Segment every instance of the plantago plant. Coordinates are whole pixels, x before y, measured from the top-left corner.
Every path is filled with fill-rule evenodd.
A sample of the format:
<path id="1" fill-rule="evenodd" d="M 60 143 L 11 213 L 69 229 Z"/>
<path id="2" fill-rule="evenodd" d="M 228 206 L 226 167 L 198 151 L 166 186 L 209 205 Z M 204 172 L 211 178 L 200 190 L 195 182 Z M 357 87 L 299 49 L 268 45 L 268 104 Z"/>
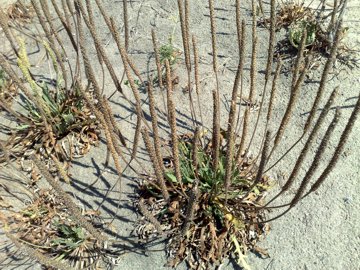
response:
<path id="1" fill-rule="evenodd" d="M 249 99 L 247 108 L 241 112 L 236 100 L 245 98 L 243 86 L 245 49 L 247 37 L 245 23 L 241 20 L 240 1 L 236 1 L 236 21 L 238 37 L 239 59 L 230 102 L 228 118 L 221 121 L 220 114 L 220 82 L 217 55 L 215 12 L 214 1 L 209 0 L 210 26 L 212 37 L 212 60 L 215 83 L 213 94 L 213 114 L 211 136 L 204 134 L 204 123 L 194 124 L 193 128 L 194 132 L 189 134 L 179 134 L 176 121 L 176 108 L 173 99 L 170 62 L 166 62 L 167 72 L 166 90 L 167 94 L 167 111 L 171 137 L 168 143 L 169 150 L 159 145 L 156 116 L 151 107 L 155 107 L 151 87 L 148 88 L 151 115 L 153 120 L 153 146 L 149 137 L 149 130 L 143 128 L 143 137 L 155 171 L 155 176 L 149 176 L 140 189 L 141 205 L 138 206 L 145 217 L 141 224 L 146 221 L 153 224 L 153 235 L 168 236 L 167 250 L 170 255 L 169 266 L 176 267 L 181 261 L 186 261 L 191 269 L 208 269 L 210 264 L 219 264 L 224 258 L 234 255 L 241 266 L 248 270 L 249 267 L 244 257 L 248 249 L 267 257 L 267 252 L 257 246 L 257 241 L 269 231 L 268 222 L 278 218 L 285 214 L 303 198 L 318 189 L 334 166 L 360 110 L 358 101 L 337 145 L 334 149 L 334 155 L 318 178 L 313 179 L 314 173 L 319 167 L 319 162 L 339 119 L 338 110 L 332 117 L 328 116 L 329 110 L 333 103 L 338 89 L 333 90 L 318 118 L 315 113 L 324 94 L 329 71 L 335 60 L 342 30 L 342 17 L 338 18 L 335 38 L 330 50 L 330 55 L 323 69 L 321 80 L 301 137 L 283 154 L 274 162 L 273 158 L 283 142 L 283 135 L 290 126 L 290 119 L 308 71 L 311 54 L 305 54 L 305 48 L 309 43 L 309 34 L 306 29 L 297 37 L 298 49 L 290 89 L 291 95 L 277 130 L 269 130 L 277 88 L 277 84 L 282 66 L 281 60 L 274 64 L 275 29 L 276 25 L 275 0 L 271 1 L 268 49 L 263 88 L 258 89 L 258 75 L 257 62 L 258 40 L 256 28 L 255 0 L 252 7 L 253 12 Z M 266 200 L 265 196 L 275 179 L 271 179 L 265 174 L 280 162 L 299 142 L 307 137 L 307 139 L 301 152 L 289 167 L 290 176 L 275 196 Z M 187 12 L 183 12 L 184 6 L 188 8 L 188 1 L 178 1 L 186 66 L 187 71 L 195 70 L 195 85 L 198 92 L 199 80 L 196 43 L 194 37 L 193 42 L 195 61 L 192 67 L 187 59 L 190 55 L 190 43 Z M 313 162 L 303 177 L 299 177 L 299 169 L 304 165 L 304 160 L 319 134 L 319 127 L 324 125 L 325 119 L 330 117 L 332 119 L 325 133 L 320 139 Z M 280 196 L 286 196 L 291 186 L 296 190 L 289 203 L 273 205 Z M 263 97 L 255 113 L 251 111 L 256 91 Z M 273 208 L 285 210 L 269 218 L 265 212 Z M 162 152 L 171 152 L 172 156 L 164 158 Z M 226 129 L 222 129 L 220 124 L 226 120 Z M 190 94 L 190 106 L 196 107 Z M 189 90 L 192 83 L 188 72 Z M 192 114 L 193 120 L 197 118 L 196 114 Z M 237 127 L 239 122 L 240 118 L 240 133 Z M 145 237 L 149 237 L 148 230 Z"/>

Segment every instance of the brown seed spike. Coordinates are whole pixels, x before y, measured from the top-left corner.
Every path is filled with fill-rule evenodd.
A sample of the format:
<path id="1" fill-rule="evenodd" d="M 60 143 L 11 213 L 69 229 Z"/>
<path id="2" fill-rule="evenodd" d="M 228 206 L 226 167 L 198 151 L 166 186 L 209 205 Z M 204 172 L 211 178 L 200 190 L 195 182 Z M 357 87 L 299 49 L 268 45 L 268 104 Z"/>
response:
<path id="1" fill-rule="evenodd" d="M 220 118 L 219 97 L 216 91 L 213 91 L 213 127 L 212 148 L 212 155 L 213 161 L 212 165 L 213 167 L 213 171 L 216 172 L 218 167 L 219 159 L 220 138 Z"/>
<path id="2" fill-rule="evenodd" d="M 180 184 L 182 189 L 183 189 L 182 183 L 182 179 L 180 167 L 179 149 L 178 142 L 177 132 L 176 121 L 176 111 L 173 99 L 172 81 L 171 76 L 171 69 L 168 60 L 166 60 L 165 63 L 166 68 L 167 88 L 167 96 L 168 114 L 168 118 L 170 126 L 171 132 L 172 151 L 174 162 L 175 175 L 177 180 Z"/>
<path id="3" fill-rule="evenodd" d="M 343 151 L 345 145 L 347 141 L 353 127 L 359 115 L 360 109 L 360 98 L 358 98 L 357 102 L 350 117 L 344 130 L 341 135 L 340 139 L 332 157 L 329 163 L 315 183 L 312 186 L 310 190 L 304 197 L 313 192 L 317 190 L 327 177 L 335 166 L 339 159 L 340 155 Z"/>
<path id="4" fill-rule="evenodd" d="M 152 124 L 152 128 L 154 139 L 155 150 L 156 156 L 162 170 L 164 169 L 162 164 L 163 158 L 161 152 L 160 140 L 158 126 L 158 122 L 157 117 L 155 100 L 153 92 L 152 84 L 150 82 L 148 85 L 148 90 L 149 104 L 151 119 Z M 150 81 L 152 81 L 152 78 L 150 78 Z"/>
<path id="5" fill-rule="evenodd" d="M 189 46 L 188 33 L 187 28 L 188 24 L 186 21 L 186 14 L 184 14 L 184 10 L 182 2 L 184 0 L 178 0 L 178 6 L 181 29 L 181 32 L 183 41 L 183 45 L 185 57 L 186 64 L 187 70 L 190 70 L 190 65 Z M 186 4 L 187 6 L 189 5 L 187 4 Z"/>
<path id="6" fill-rule="evenodd" d="M 153 28 L 151 32 L 152 34 L 152 39 L 155 56 L 156 66 L 157 68 L 158 80 L 160 88 L 163 88 L 163 79 L 161 67 L 159 52 L 158 47 L 157 40 L 156 36 L 155 31 Z"/>
<path id="7" fill-rule="evenodd" d="M 271 117 L 273 108 L 274 100 L 276 95 L 278 78 L 279 78 L 282 65 L 282 61 L 280 60 L 277 65 L 277 66 L 273 80 L 272 85 L 269 102 L 267 114 L 266 119 L 267 123 L 269 122 Z"/>
<path id="8" fill-rule="evenodd" d="M 202 111 L 200 103 L 200 94 L 199 96 L 200 90 L 199 69 L 199 59 L 197 46 L 196 41 L 196 39 L 194 35 L 192 37 L 193 48 L 194 62 L 195 83 L 196 93 L 197 97 L 198 107 L 200 114 L 201 123 L 204 123 Z"/>
<path id="9" fill-rule="evenodd" d="M 199 188 L 197 184 L 195 184 L 195 185 L 190 192 L 188 201 L 185 214 L 185 220 L 182 226 L 181 230 L 181 234 L 184 236 L 186 236 L 186 234 L 190 226 L 190 224 L 193 220 L 196 207 L 199 196 Z"/>
<path id="10" fill-rule="evenodd" d="M 67 88 L 68 84 L 67 75 L 66 70 L 63 63 L 61 54 L 60 54 L 55 45 L 55 42 L 53 37 L 51 33 L 41 12 L 40 6 L 38 4 L 35 0 L 31 0 L 32 5 L 38 18 L 43 30 L 44 30 L 46 37 L 49 41 L 49 45 L 51 49 L 54 53 L 56 57 L 56 59 L 61 69 L 62 74 L 65 84 L 65 88 Z"/>
<path id="11" fill-rule="evenodd" d="M 67 20 L 66 15 L 67 14 L 65 10 L 64 10 L 65 16 L 64 18 L 64 16 L 60 10 L 59 6 L 57 5 L 56 0 L 51 0 L 51 2 L 54 8 L 56 13 L 60 20 L 66 32 L 75 51 L 77 51 L 78 50 L 77 45 L 74 38 L 72 33 L 70 24 Z M 63 8 L 63 9 L 65 9 L 64 5 Z"/>
<path id="12" fill-rule="evenodd" d="M 216 75 L 217 73 L 218 68 L 217 61 L 217 57 L 216 38 L 216 34 L 215 17 L 214 4 L 214 0 L 209 0 L 210 19 L 211 33 L 212 44 L 213 60 L 213 69 L 215 73 Z"/>
<path id="13" fill-rule="evenodd" d="M 129 41 L 130 37 L 129 36 L 128 13 L 128 5 L 127 0 L 123 0 L 123 14 L 124 20 L 125 38 L 125 48 L 127 52 L 129 48 Z"/>
<path id="14" fill-rule="evenodd" d="M 235 78 L 232 94 L 230 109 L 228 121 L 227 138 L 227 150 L 226 157 L 225 180 L 225 187 L 227 192 L 230 185 L 230 180 L 232 173 L 233 159 L 234 155 L 235 133 L 235 125 L 236 107 L 237 109 L 236 103 L 238 96 L 238 92 L 240 84 L 242 70 L 243 68 L 242 64 L 243 64 L 242 60 L 240 57 L 237 72 Z M 241 31 L 240 34 L 241 36 Z"/>
<path id="15" fill-rule="evenodd" d="M 195 175 L 197 179 L 196 180 L 198 179 L 198 166 L 199 162 L 198 155 L 198 145 L 200 138 L 200 131 L 199 127 L 196 127 L 194 134 L 193 140 L 192 155 L 192 164 L 194 168 Z"/>
<path id="16" fill-rule="evenodd" d="M 291 202 L 290 207 L 294 207 L 299 201 L 312 177 L 314 174 L 320 163 L 324 153 L 327 147 L 332 134 L 339 120 L 339 118 L 340 114 L 339 109 L 337 109 L 332 121 L 328 127 L 324 136 L 323 137 L 314 157 L 311 165 L 306 174 L 302 180 L 300 186 Z"/>
<path id="17" fill-rule="evenodd" d="M 163 171 L 161 168 L 160 161 L 157 159 L 155 151 L 151 143 L 149 135 L 147 130 L 145 127 L 141 129 L 142 136 L 145 143 L 146 148 L 148 152 L 153 165 L 154 170 L 157 180 L 158 183 L 161 189 L 162 194 L 165 200 L 168 202 L 170 198 L 166 185 L 164 178 Z"/>

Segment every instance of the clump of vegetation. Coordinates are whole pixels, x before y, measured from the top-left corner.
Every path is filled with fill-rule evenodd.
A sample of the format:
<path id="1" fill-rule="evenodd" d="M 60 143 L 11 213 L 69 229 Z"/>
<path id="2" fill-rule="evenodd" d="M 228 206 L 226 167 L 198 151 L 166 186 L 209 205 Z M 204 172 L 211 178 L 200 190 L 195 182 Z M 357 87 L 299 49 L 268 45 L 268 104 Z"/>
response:
<path id="1" fill-rule="evenodd" d="M 155 225 L 151 229 L 146 221 L 147 216 L 138 224 L 137 232 L 141 238 L 151 238 L 158 234 L 165 234 L 171 239 L 167 245 L 167 251 L 170 256 L 169 266 L 174 267 L 185 259 L 192 268 L 200 267 L 206 270 L 210 264 L 217 263 L 222 259 L 233 254 L 240 260 L 239 264 L 245 264 L 244 256 L 248 249 L 259 253 L 263 256 L 267 256 L 267 252 L 256 246 L 257 241 L 267 233 L 269 229 L 268 224 L 262 224 L 261 221 L 265 220 L 264 212 L 248 211 L 252 207 L 261 207 L 264 203 L 264 197 L 270 186 L 270 181 L 265 175 L 254 185 L 257 169 L 251 159 L 238 161 L 234 160 L 231 178 L 232 183 L 231 188 L 227 190 L 225 181 L 226 165 L 227 142 L 224 138 L 220 140 L 219 161 L 218 166 L 214 170 L 211 142 L 206 138 L 196 138 L 191 134 L 179 136 L 179 160 L 182 179 L 178 181 L 176 177 L 172 157 L 166 158 L 165 181 L 166 188 L 169 194 L 169 198 L 166 202 L 162 196 L 162 189 L 152 177 L 148 178 L 140 188 L 140 195 L 142 199 L 140 211 L 156 218 L 160 224 L 160 232 Z"/>
<path id="2" fill-rule="evenodd" d="M 303 21 L 299 21 L 299 22 L 294 23 L 290 26 L 289 33 L 289 40 L 291 44 L 294 48 L 298 49 L 301 43 L 302 36 L 306 33 L 306 36 L 305 47 L 311 46 L 316 40 L 316 31 L 317 27 L 315 23 Z"/>
<path id="3" fill-rule="evenodd" d="M 167 60 L 169 62 L 170 66 L 176 65 L 179 59 L 180 51 L 180 50 L 175 47 L 174 46 L 170 38 L 169 41 L 167 44 L 163 44 L 159 49 L 160 58 L 160 62 L 163 66 L 165 69 L 165 61 Z"/>
<path id="4" fill-rule="evenodd" d="M 161 89 L 166 83 L 166 73 L 165 62 L 167 61 L 173 71 L 175 67 L 179 60 L 180 54 L 181 56 L 181 51 L 173 45 L 172 37 L 170 37 L 167 44 L 163 44 L 158 48 L 155 32 L 152 30 L 152 37 L 155 55 L 156 64 L 157 68 L 157 75 L 153 79 L 153 83 L 159 85 Z M 172 82 L 174 84 L 178 84 L 179 80 L 178 76 L 173 75 Z"/>
<path id="5" fill-rule="evenodd" d="M 8 105 L 1 103 L 3 109 L 7 111 L 10 116 L 16 119 L 17 126 L 7 128 L 7 132 L 10 136 L 4 146 L 17 158 L 30 156 L 34 152 L 46 158 L 53 158 L 60 162 L 64 162 L 83 155 L 89 151 L 90 145 L 96 144 L 98 140 L 98 125 L 96 118 L 85 103 L 82 95 L 75 84 L 72 89 L 66 89 L 63 83 L 62 77 L 53 52 L 46 42 L 44 46 L 51 58 L 54 68 L 57 73 L 57 80 L 53 82 L 36 81 L 30 72 L 30 64 L 26 51 L 24 42 L 21 40 L 18 61 L 18 65 L 22 73 L 24 79 L 30 86 L 31 90 L 20 93 L 21 101 L 18 103 L 24 108 L 25 112 L 15 112 Z M 61 142 L 68 135 L 69 146 L 65 147 Z"/>
<path id="6" fill-rule="evenodd" d="M 5 223 L 8 231 L 19 241 L 26 245 L 36 247 L 37 251 L 52 259 L 59 261 L 64 261 L 77 269 L 81 269 L 97 264 L 99 260 L 99 242 L 86 231 L 74 222 L 74 217 L 72 217 L 67 208 L 58 196 L 54 192 L 44 189 L 38 190 L 36 199 L 21 210 L 17 212 L 9 212 L 6 217 Z"/>
<path id="7" fill-rule="evenodd" d="M 276 10 L 276 15 L 274 23 L 275 30 L 278 31 L 284 28 L 287 29 L 293 22 L 300 21 L 314 21 L 314 11 L 309 7 L 305 5 L 304 1 L 298 1 L 288 0 L 283 2 L 279 6 L 277 12 Z M 260 26 L 264 26 L 268 27 L 271 23 L 271 19 L 269 18 L 260 17 L 258 23 Z M 262 11 L 262 16 L 264 13 Z"/>
<path id="8" fill-rule="evenodd" d="M 313 55 L 314 59 L 319 60 L 321 56 L 329 57 L 330 49 L 334 41 L 335 33 L 337 26 L 336 16 L 342 16 L 346 6 L 346 1 L 335 1 L 331 10 L 325 9 L 325 1 L 321 1 L 318 7 L 314 9 L 306 5 L 304 1 L 286 1 L 278 7 L 273 23 L 276 31 L 280 31 L 281 29 L 285 29 L 287 33 L 287 37 L 279 41 L 276 47 L 275 54 L 277 58 L 286 59 L 294 59 L 297 53 L 302 35 L 306 32 L 306 48 L 305 53 Z M 352 68 L 358 66 L 358 61 L 355 56 L 353 50 L 342 42 L 349 28 L 343 27 L 341 30 L 340 44 L 337 53 L 337 59 L 340 63 Z M 259 26 L 269 27 L 271 23 L 271 18 L 262 17 L 258 22 Z"/>

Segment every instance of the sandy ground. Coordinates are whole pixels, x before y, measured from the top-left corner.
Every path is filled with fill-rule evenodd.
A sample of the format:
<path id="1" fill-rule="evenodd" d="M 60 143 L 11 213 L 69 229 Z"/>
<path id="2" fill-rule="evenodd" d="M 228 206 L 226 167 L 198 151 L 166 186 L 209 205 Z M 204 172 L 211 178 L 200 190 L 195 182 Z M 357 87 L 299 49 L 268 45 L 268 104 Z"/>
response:
<path id="1" fill-rule="evenodd" d="M 268 250 L 271 258 L 261 259 L 250 253 L 247 260 L 253 269 L 272 269 L 276 270 L 289 269 L 360 269 L 360 156 L 360 142 L 357 138 L 360 131 L 359 120 L 355 125 L 344 152 L 336 168 L 318 191 L 307 198 L 285 216 L 271 223 L 271 232 L 259 245 Z M 71 170 L 73 184 L 70 188 L 64 185 L 72 194 L 79 205 L 86 209 L 99 207 L 106 222 L 110 222 L 112 216 L 116 216 L 113 225 L 116 233 L 112 234 L 128 246 L 136 245 L 136 238 L 129 238 L 137 216 L 133 208 L 134 189 L 136 185 L 136 174 L 127 169 L 124 173 L 121 195 L 117 188 L 112 189 L 118 178 L 113 171 L 102 171 L 106 153 L 105 146 L 102 142 L 98 148 L 93 148 L 86 157 L 74 161 Z M 156 30 L 160 43 L 166 43 L 168 38 L 172 35 L 175 46 L 182 48 L 179 23 L 177 21 L 176 1 L 164 0 L 133 1 L 129 9 L 131 32 L 130 54 L 145 76 L 154 70 L 150 31 L 153 26 Z M 223 124 L 227 119 L 227 111 L 237 64 L 237 49 L 234 1 L 226 0 L 215 3 L 222 100 L 221 116 Z M 201 105 L 205 126 L 211 126 L 212 107 L 209 102 L 214 83 L 211 62 L 211 52 L 208 1 L 192 1 L 190 21 L 192 33 L 196 35 L 201 59 L 202 86 Z M 360 69 L 351 70 L 340 65 L 327 84 L 326 98 L 334 87 L 340 86 L 340 93 L 335 104 L 340 107 L 342 118 L 325 156 L 330 157 L 353 106 L 359 94 Z M 309 81 L 318 81 L 320 72 L 314 71 L 310 76 L 302 91 L 291 121 L 291 126 L 284 135 L 283 143 L 278 150 L 278 157 L 299 137 L 316 90 L 317 84 Z M 119 258 L 119 263 L 114 269 L 165 269 L 166 257 L 161 242 L 145 250 L 129 251 Z M 136 117 L 133 111 L 120 96 L 115 95 L 111 105 L 126 138 L 131 142 L 133 137 Z M 346 44 L 360 48 L 360 36 L 359 27 L 360 5 L 354 0 L 349 2 L 345 23 L 349 28 Z M 269 128 L 275 131 L 284 112 L 289 96 L 290 75 L 282 74 L 273 119 Z M 95 16 L 101 38 L 118 74 L 122 74 L 122 66 L 115 42 L 111 38 L 100 15 L 96 11 Z M 178 123 L 181 131 L 185 132 L 192 131 L 187 97 L 181 90 L 187 84 L 181 80 L 175 95 L 178 112 Z M 298 146 L 293 153 L 289 155 L 269 173 L 276 180 L 283 184 L 284 177 L 290 173 L 294 159 L 299 152 Z M 259 43 L 258 66 L 262 68 L 266 59 L 267 30 L 259 29 Z M 104 3 L 106 9 L 122 27 L 121 17 L 122 2 L 111 0 Z M 0 267 L 4 269 L 26 268 L 33 269 L 39 267 L 14 260 L 4 259 Z M 250 10 L 250 1 L 243 1 L 242 13 L 247 24 L 248 34 L 251 27 Z M 142 165 L 149 169 L 148 160 L 142 145 L 138 157 Z M 115 90 L 108 75 L 105 80 L 105 93 L 110 94 Z M 161 117 L 161 132 L 165 139 L 168 133 L 166 118 Z M 97 65 L 95 51 L 88 34 L 87 38 L 95 66 Z M 159 110 L 163 112 L 162 93 L 158 90 L 156 94 Z M 48 66 L 39 64 L 38 74 L 48 73 Z M 221 269 L 239 269 L 236 265 L 224 263 Z M 302 174 L 304 174 L 312 160 L 311 156 L 303 165 Z M 181 67 L 182 59 L 176 73 L 185 78 Z M 147 95 L 142 94 L 145 110 L 147 110 Z M 261 89 L 263 75 L 259 73 L 258 88 Z M 247 52 L 251 49 L 250 35 L 248 35 Z M 246 72 L 245 86 L 249 85 L 249 73 Z M 250 65 L 250 58 L 246 58 L 246 70 Z M 261 98 L 258 89 L 257 100 Z M 6 249 L 0 257 L 6 256 Z M 327 163 L 323 160 L 322 169 Z M 108 199 L 103 199 L 108 192 Z M 288 201 L 284 198 L 279 203 Z M 31 48 L 30 40 L 27 47 Z M 183 264 L 180 269 L 186 268 Z M 137 165 L 138 170 L 143 169 Z M 97 179 L 96 183 L 89 187 Z"/>

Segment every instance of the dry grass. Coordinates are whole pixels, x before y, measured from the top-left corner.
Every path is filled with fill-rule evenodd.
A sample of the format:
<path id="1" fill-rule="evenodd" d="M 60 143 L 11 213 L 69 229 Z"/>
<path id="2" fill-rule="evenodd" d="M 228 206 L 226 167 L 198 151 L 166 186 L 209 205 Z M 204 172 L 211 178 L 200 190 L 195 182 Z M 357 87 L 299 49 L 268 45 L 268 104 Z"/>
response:
<path id="1" fill-rule="evenodd" d="M 302 1 L 286 1 L 279 4 L 274 21 L 276 31 L 280 31 L 281 29 L 285 29 L 287 33 L 285 38 L 279 41 L 276 46 L 275 53 L 276 58 L 286 59 L 294 61 L 303 31 L 307 29 L 306 54 L 311 54 L 315 60 L 311 68 L 319 68 L 321 59 L 328 57 L 333 43 L 337 25 L 336 17 L 342 15 L 346 7 L 346 1 L 336 0 L 332 5 L 325 5 L 325 1 L 319 1 L 317 8 L 309 7 Z M 342 26 L 341 33 L 340 44 L 337 51 L 337 60 L 340 64 L 352 69 L 359 66 L 359 61 L 356 54 L 357 51 L 347 46 L 343 41 L 349 28 Z M 271 19 L 264 16 L 259 19 L 258 24 L 260 26 L 269 28 Z"/>

